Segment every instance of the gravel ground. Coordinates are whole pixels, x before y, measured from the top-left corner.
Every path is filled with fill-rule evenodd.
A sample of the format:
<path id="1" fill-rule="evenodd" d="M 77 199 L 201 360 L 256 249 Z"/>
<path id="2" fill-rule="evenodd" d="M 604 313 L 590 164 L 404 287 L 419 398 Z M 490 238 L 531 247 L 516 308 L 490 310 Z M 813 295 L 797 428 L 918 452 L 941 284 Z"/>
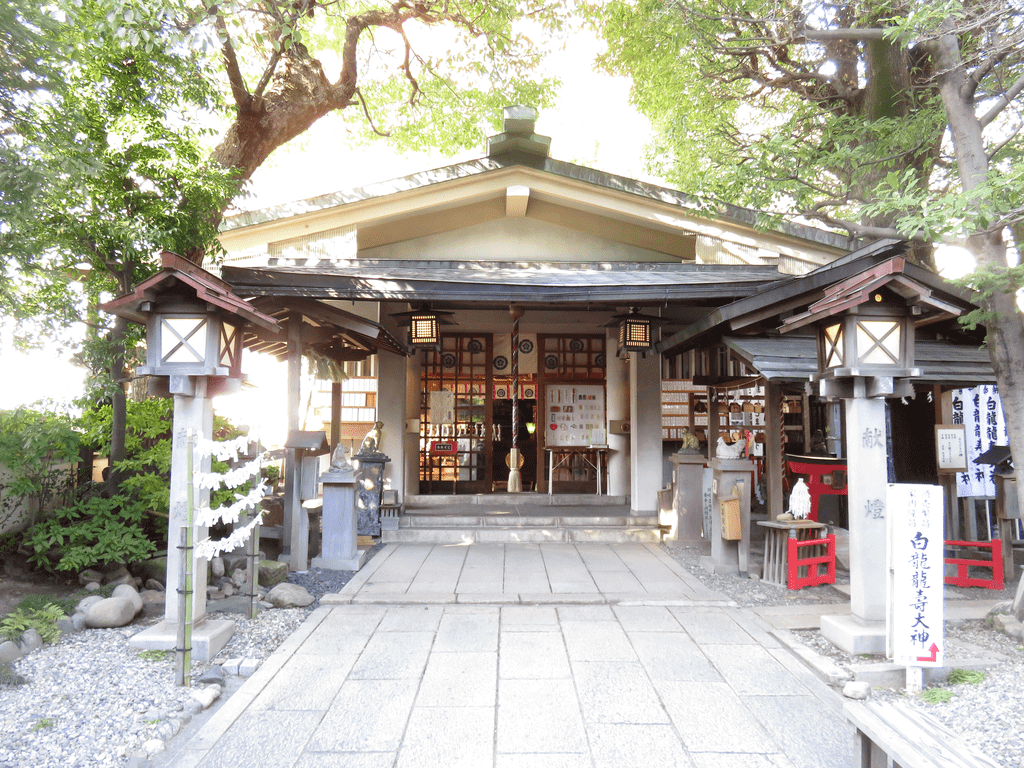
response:
<path id="1" fill-rule="evenodd" d="M 946 684 L 939 686 L 954 694 L 949 702 L 932 704 L 902 690 L 879 688 L 872 692 L 872 698 L 899 702 L 927 712 L 960 736 L 968 745 L 988 756 L 1005 768 L 1024 768 L 1024 644 L 977 621 L 945 622 L 947 664 L 955 667 L 957 659 L 993 658 L 997 661 L 979 684 Z M 704 552 L 699 548 L 665 544 L 665 550 L 707 586 L 728 595 L 740 605 L 751 607 L 761 606 L 847 602 L 846 596 L 831 586 L 824 585 L 792 592 L 758 580 L 710 574 L 698 565 L 698 558 Z M 851 665 L 887 661 L 882 657 L 853 657 L 833 645 L 816 631 L 794 631 L 794 635 L 806 646 L 849 670 Z M 1001 591 L 947 588 L 947 598 L 959 599 L 1012 600 L 1017 586 L 1014 582 Z M 849 583 L 849 574 L 839 571 L 836 583 Z M 752 561 L 760 562 L 763 554 L 754 551 Z"/>
<path id="2" fill-rule="evenodd" d="M 146 745 L 169 741 L 201 708 L 193 693 L 220 694 L 220 687 L 196 682 L 214 665 L 233 658 L 266 659 L 308 617 L 323 594 L 339 591 L 351 578 L 354 572 L 314 570 L 289 575 L 289 581 L 303 585 L 317 601 L 310 608 L 264 610 L 254 621 L 232 613 L 237 628 L 228 643 L 211 663 L 193 662 L 190 687 L 175 686 L 173 653 L 153 659 L 129 647 L 127 640 L 153 621 L 116 629 L 93 629 L 63 637 L 58 643 L 45 646 L 14 663 L 13 671 L 27 683 L 12 687 L 0 685 L 0 768 L 81 768 L 145 765 Z M 369 551 L 370 558 L 380 549 L 380 544 Z"/>

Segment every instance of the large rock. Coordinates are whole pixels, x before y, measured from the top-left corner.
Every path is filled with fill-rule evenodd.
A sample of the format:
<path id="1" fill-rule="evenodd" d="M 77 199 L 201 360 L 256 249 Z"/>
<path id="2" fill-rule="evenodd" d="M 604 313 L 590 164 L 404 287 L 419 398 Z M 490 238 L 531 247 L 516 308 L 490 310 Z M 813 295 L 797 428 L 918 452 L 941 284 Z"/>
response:
<path id="1" fill-rule="evenodd" d="M 215 556 L 210 561 L 211 574 L 213 578 L 219 578 L 225 576 L 225 566 L 224 559 L 219 556 Z"/>
<path id="2" fill-rule="evenodd" d="M 1024 566 L 1022 566 L 1022 572 L 1019 579 L 1015 595 L 1011 605 L 1011 610 L 1018 620 L 1024 622 Z"/>
<path id="3" fill-rule="evenodd" d="M 258 582 L 261 586 L 272 587 L 285 581 L 288 573 L 288 564 L 277 561 L 264 560 L 259 563 L 258 578 Z"/>
<path id="4" fill-rule="evenodd" d="M 24 655 L 27 655 L 33 651 L 42 647 L 44 643 L 38 630 L 34 628 L 28 628 L 22 635 L 18 645 Z"/>
<path id="5" fill-rule="evenodd" d="M 94 569 L 87 569 L 80 572 L 78 578 L 79 584 L 82 586 L 92 583 L 102 584 L 104 576 L 102 573 Z"/>
<path id="6" fill-rule="evenodd" d="M 117 598 L 122 597 L 130 600 L 133 604 L 136 615 L 143 610 L 143 600 L 137 590 L 132 586 L 125 583 L 114 588 L 111 597 Z"/>
<path id="7" fill-rule="evenodd" d="M 116 586 L 120 584 L 129 582 L 132 578 L 132 575 L 126 566 L 120 565 L 105 574 L 104 579 L 104 584 Z"/>
<path id="8" fill-rule="evenodd" d="M 11 662 L 20 659 L 23 655 L 18 645 L 12 641 L 5 641 L 0 644 L 0 663 Z"/>
<path id="9" fill-rule="evenodd" d="M 143 561 L 139 565 L 146 579 L 154 579 L 162 584 L 166 584 L 167 562 L 167 556 L 162 556 Z"/>
<path id="10" fill-rule="evenodd" d="M 75 613 L 87 613 L 89 608 L 105 598 L 101 595 L 91 595 L 80 600 L 75 609 Z"/>
<path id="11" fill-rule="evenodd" d="M 313 603 L 314 599 L 305 588 L 300 585 L 288 583 L 281 583 L 274 587 L 267 595 L 266 600 L 275 607 L 280 608 L 306 607 Z"/>
<path id="12" fill-rule="evenodd" d="M 136 614 L 135 603 L 130 599 L 123 597 L 110 597 L 94 604 L 86 611 L 85 622 L 87 627 L 94 628 L 108 628 L 125 626 L 133 620 Z"/>

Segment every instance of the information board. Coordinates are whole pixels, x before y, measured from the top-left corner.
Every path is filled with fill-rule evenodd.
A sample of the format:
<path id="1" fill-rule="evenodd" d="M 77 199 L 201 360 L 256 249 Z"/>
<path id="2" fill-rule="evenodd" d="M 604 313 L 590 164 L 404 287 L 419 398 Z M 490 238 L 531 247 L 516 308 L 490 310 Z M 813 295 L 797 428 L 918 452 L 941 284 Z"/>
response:
<path id="1" fill-rule="evenodd" d="M 889 571 L 888 652 L 895 663 L 915 667 L 942 666 L 944 653 L 944 569 L 943 492 L 940 486 L 908 484 L 889 484 L 886 497 Z"/>
<path id="2" fill-rule="evenodd" d="M 546 421 L 546 446 L 572 446 L 583 447 L 606 444 L 604 389 L 602 385 L 578 385 L 560 384 L 547 386 L 545 397 Z"/>
<path id="3" fill-rule="evenodd" d="M 935 425 L 937 467 L 939 474 L 951 474 L 967 471 L 968 465 L 966 430 L 964 425 Z"/>

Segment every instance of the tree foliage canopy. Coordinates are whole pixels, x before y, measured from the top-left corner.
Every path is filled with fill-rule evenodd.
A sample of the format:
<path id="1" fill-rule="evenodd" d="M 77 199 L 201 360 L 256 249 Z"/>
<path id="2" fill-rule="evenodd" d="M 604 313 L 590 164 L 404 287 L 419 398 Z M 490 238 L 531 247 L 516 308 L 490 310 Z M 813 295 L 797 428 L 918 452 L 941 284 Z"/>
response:
<path id="1" fill-rule="evenodd" d="M 899 236 L 925 242 L 965 242 L 974 231 L 1018 224 L 1024 183 L 1020 169 L 1021 84 L 1024 73 L 1024 8 L 1019 3 L 985 0 L 981 2 L 898 0 L 851 2 L 728 0 L 641 0 L 606 4 L 592 9 L 609 43 L 605 66 L 633 77 L 635 103 L 654 123 L 658 137 L 650 157 L 657 170 L 679 187 L 711 200 L 722 199 L 780 215 L 803 216 L 861 237 Z M 948 100 L 943 99 L 941 81 L 951 65 L 962 69 L 959 88 L 971 98 L 989 166 L 983 184 L 963 178 Z M 948 65 L 938 51 L 952 40 L 960 61 Z"/>

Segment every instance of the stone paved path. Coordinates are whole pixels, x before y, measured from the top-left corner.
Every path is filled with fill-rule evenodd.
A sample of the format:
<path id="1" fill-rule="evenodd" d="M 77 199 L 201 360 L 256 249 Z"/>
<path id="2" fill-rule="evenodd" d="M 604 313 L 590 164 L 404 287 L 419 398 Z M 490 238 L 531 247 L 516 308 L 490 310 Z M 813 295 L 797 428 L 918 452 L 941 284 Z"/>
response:
<path id="1" fill-rule="evenodd" d="M 841 767 L 852 765 L 852 730 L 840 717 L 841 699 L 772 636 L 764 620 L 672 569 L 657 546 L 589 545 L 397 546 L 387 548 L 329 605 L 322 605 L 176 755 L 175 766 L 360 767 L 574 768 L 692 766 L 700 768 Z"/>

